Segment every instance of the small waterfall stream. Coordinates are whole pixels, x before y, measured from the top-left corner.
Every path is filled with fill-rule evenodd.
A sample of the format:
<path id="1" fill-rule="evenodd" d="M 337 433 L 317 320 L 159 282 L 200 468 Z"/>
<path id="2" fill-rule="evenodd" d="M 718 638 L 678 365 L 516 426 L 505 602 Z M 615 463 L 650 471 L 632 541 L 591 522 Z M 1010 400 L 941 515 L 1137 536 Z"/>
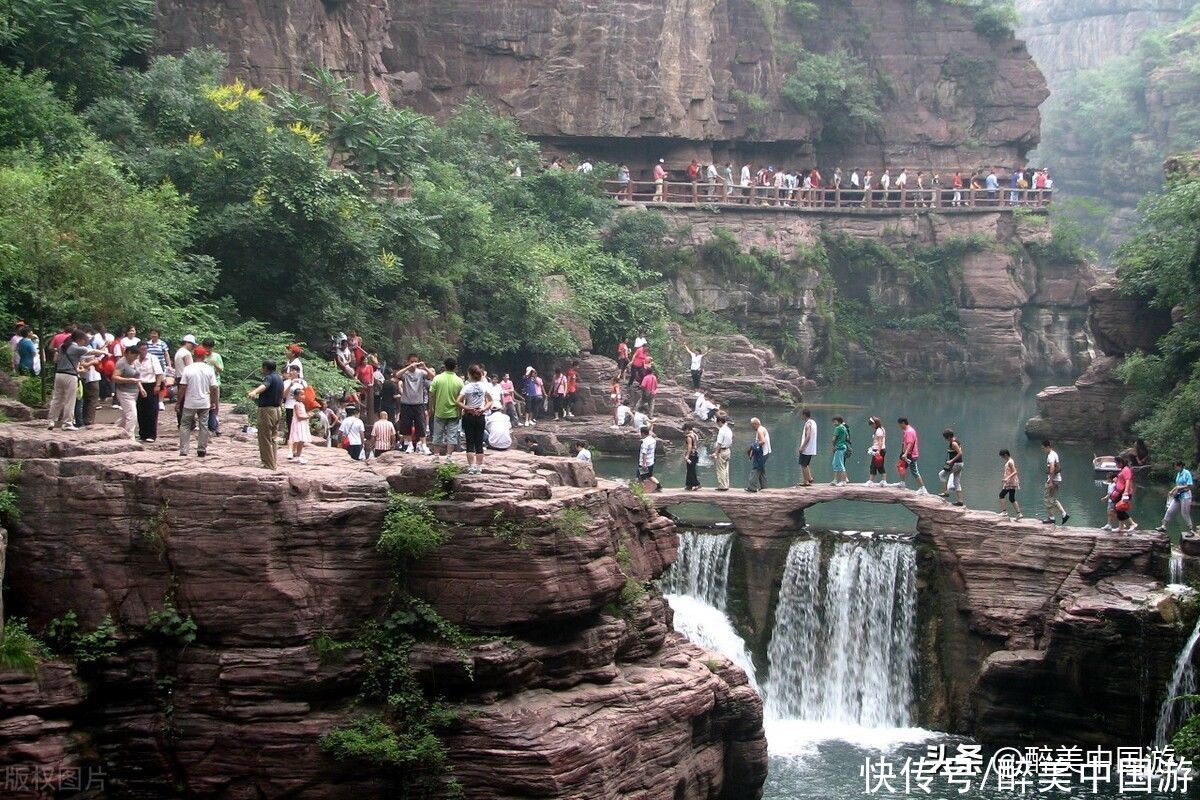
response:
<path id="1" fill-rule="evenodd" d="M 707 534 L 685 532 L 679 534 L 679 548 L 676 562 L 661 581 L 661 586 L 674 613 L 674 627 L 693 642 L 724 655 L 745 671 L 752 686 L 758 688 L 753 660 L 744 640 L 739 636 L 726 613 L 729 563 L 734 534 Z"/>
<path id="2" fill-rule="evenodd" d="M 1200 638 L 1200 619 L 1196 625 L 1176 660 L 1171 679 L 1160 707 L 1153 744 L 1160 747 L 1167 744 L 1169 738 L 1194 711 L 1194 704 L 1189 702 L 1174 702 L 1175 697 L 1196 693 L 1196 672 L 1193 662 L 1193 653 Z"/>
<path id="3" fill-rule="evenodd" d="M 768 657 L 770 676 L 766 689 L 766 708 L 768 717 L 874 728 L 909 726 L 913 693 L 912 673 L 916 662 L 915 627 L 917 598 L 915 552 L 911 545 L 889 541 L 838 541 L 823 569 L 820 540 L 795 541 L 788 555 Z"/>

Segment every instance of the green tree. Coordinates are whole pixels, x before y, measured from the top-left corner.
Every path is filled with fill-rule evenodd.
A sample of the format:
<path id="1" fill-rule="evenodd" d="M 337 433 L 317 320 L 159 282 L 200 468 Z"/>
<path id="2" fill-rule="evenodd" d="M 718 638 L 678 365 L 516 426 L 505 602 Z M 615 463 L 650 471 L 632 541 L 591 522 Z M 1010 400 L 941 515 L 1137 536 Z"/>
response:
<path id="1" fill-rule="evenodd" d="M 68 105 L 56 96 L 52 85 L 42 71 L 27 74 L 0 66 L 0 149 L 30 146 L 51 157 L 77 151 L 83 147 L 86 127 Z"/>
<path id="2" fill-rule="evenodd" d="M 0 12 L 0 61 L 27 70 L 46 70 L 64 97 L 73 97 L 84 103 L 98 98 L 117 85 L 117 66 L 148 51 L 154 41 L 153 26 L 155 10 L 154 0 L 7 0 Z"/>
<path id="3" fill-rule="evenodd" d="M 103 148 L 93 145 L 77 160 L 65 160 L 46 165 L 27 158 L 14 160 L 0 168 L 0 296 L 10 310 L 35 311 L 41 331 L 48 320 L 84 319 L 117 320 L 131 318 L 149 306 L 184 303 L 211 277 L 211 269 L 200 259 L 185 260 L 181 254 L 186 246 L 192 210 L 168 184 L 141 190 L 130 182 Z"/>

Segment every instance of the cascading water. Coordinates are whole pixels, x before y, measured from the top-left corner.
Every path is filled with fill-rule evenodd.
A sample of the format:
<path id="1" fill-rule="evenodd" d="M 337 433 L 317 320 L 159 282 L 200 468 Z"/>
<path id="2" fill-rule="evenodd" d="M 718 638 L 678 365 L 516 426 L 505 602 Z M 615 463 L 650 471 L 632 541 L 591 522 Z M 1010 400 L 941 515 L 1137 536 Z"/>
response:
<path id="1" fill-rule="evenodd" d="M 1184 577 L 1184 559 L 1182 551 L 1176 547 L 1172 547 L 1169 562 L 1169 584 L 1182 584 Z"/>
<path id="2" fill-rule="evenodd" d="M 1194 694 L 1196 690 L 1196 673 L 1193 663 L 1193 652 L 1200 638 L 1200 619 L 1177 658 L 1171 679 L 1160 709 L 1155 731 L 1154 746 L 1166 746 L 1169 737 L 1194 712 L 1194 705 L 1189 702 L 1175 702 L 1175 698 L 1184 695 Z"/>
<path id="3" fill-rule="evenodd" d="M 744 640 L 738 635 L 726 613 L 729 562 L 733 541 L 733 534 L 702 534 L 687 532 L 679 535 L 680 543 L 676 562 L 662 579 L 661 586 L 674 613 L 674 628 L 693 642 L 724 655 L 746 672 L 751 685 L 757 688 L 754 664 Z"/>
<path id="4" fill-rule="evenodd" d="M 700 600 L 722 612 L 726 611 L 729 561 L 733 542 L 733 534 L 703 534 L 692 532 L 679 533 L 679 547 L 675 563 L 661 580 L 661 588 L 665 594 L 684 595 Z"/>
<path id="5" fill-rule="evenodd" d="M 770 678 L 766 689 L 768 717 L 874 728 L 909 726 L 913 689 L 912 673 L 915 665 L 916 559 L 912 545 L 891 541 L 838 541 L 826 568 L 822 568 L 821 543 L 817 540 L 796 541 L 789 552 L 776 613 L 776 624 L 768 652 Z"/>

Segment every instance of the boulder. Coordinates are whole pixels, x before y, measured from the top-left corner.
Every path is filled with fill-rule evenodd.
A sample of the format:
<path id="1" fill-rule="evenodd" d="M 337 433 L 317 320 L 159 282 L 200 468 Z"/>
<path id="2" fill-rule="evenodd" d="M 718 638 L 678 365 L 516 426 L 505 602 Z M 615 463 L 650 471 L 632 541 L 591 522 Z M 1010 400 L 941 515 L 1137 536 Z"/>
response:
<path id="1" fill-rule="evenodd" d="M 1051 386 L 1041 391 L 1036 397 L 1039 414 L 1026 422 L 1025 431 L 1028 438 L 1072 441 L 1119 442 L 1127 437 L 1132 415 L 1122 409 L 1122 403 L 1129 391 L 1115 372 L 1121 360 L 1108 356 L 1098 356 L 1091 366 L 1072 386 Z"/>
<path id="2" fill-rule="evenodd" d="M 1170 309 L 1156 309 L 1149 307 L 1144 299 L 1122 294 L 1116 282 L 1111 280 L 1094 287 L 1088 292 L 1089 306 L 1088 320 L 1092 334 L 1100 351 L 1109 356 L 1122 356 L 1135 351 L 1153 352 L 1156 348 L 1158 339 L 1170 329 L 1171 319 Z"/>

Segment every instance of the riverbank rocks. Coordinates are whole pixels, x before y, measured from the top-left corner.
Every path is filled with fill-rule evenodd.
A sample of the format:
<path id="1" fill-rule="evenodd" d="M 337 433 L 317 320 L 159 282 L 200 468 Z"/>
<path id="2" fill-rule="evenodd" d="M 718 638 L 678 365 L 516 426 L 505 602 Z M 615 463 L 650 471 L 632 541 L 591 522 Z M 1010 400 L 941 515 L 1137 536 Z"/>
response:
<path id="1" fill-rule="evenodd" d="M 1103 353 L 1072 386 L 1051 386 L 1037 396 L 1039 415 L 1026 422 L 1026 434 L 1031 438 L 1119 443 L 1128 437 L 1130 425 L 1137 416 L 1122 409 L 1122 403 L 1130 392 L 1116 372 L 1123 358 L 1131 352 L 1154 352 L 1158 339 L 1171 328 L 1170 310 L 1150 308 L 1143 299 L 1125 296 L 1114 279 L 1093 287 L 1088 293 L 1088 322 L 1097 347 Z"/>
<path id="2" fill-rule="evenodd" d="M 427 509 L 448 540 L 425 558 L 409 562 L 403 588 L 476 637 L 462 652 L 435 640 L 417 645 L 410 662 L 420 682 L 460 711 L 460 723 L 444 735 L 449 759 L 468 797 L 758 798 L 766 771 L 761 704 L 739 669 L 671 634 L 666 606 L 649 583 L 676 558 L 675 527 L 623 487 L 597 479 L 587 464 L 514 452 L 490 456 L 480 477 L 436 467 L 428 457 L 391 453 L 363 465 L 336 448 L 308 447 L 306 466 L 282 461 L 278 473 L 260 468 L 255 444 L 227 436 L 213 441 L 206 458 L 179 457 L 170 446 L 141 446 L 107 435 L 115 429 L 52 433 L 26 422 L 0 426 L 0 453 L 22 458 L 16 489 L 21 513 L 11 526 L 7 553 L 8 613 L 28 618 L 35 632 L 71 611 L 88 633 L 110 615 L 116 626 L 113 653 L 74 672 L 47 661 L 40 684 L 0 674 L 0 753 L 16 754 L 5 761 L 102 767 L 109 792 L 147 796 L 350 798 L 386 794 L 396 778 L 382 769 L 334 762 L 319 749 L 318 739 L 354 713 L 363 663 L 356 651 L 331 660 L 321 644 L 352 639 L 363 624 L 389 613 L 395 589 L 393 562 L 377 549 L 391 491 Z M 154 634 L 156 616 L 169 608 L 195 623 L 194 642 Z"/>

